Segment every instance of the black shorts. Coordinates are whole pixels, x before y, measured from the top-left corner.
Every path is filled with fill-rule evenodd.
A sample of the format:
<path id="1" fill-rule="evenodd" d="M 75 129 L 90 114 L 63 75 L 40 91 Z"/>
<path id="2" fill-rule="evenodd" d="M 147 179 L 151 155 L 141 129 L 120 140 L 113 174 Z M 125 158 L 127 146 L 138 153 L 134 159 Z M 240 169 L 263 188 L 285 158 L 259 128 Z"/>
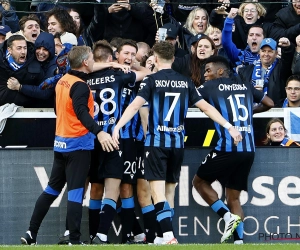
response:
<path id="1" fill-rule="evenodd" d="M 103 151 L 101 146 L 99 142 L 95 140 L 95 147 L 93 151 L 92 152 L 90 172 L 89 171 L 90 179 L 90 183 L 104 183 L 104 179 L 107 178 L 111 178 L 122 179 L 123 171 L 123 161 L 122 154 L 119 150 L 115 150 L 111 152 L 109 152 Z"/>
<path id="2" fill-rule="evenodd" d="M 247 191 L 247 186 L 248 176 L 254 160 L 255 152 L 224 152 L 218 151 L 214 149 L 208 154 L 202 162 L 198 169 L 197 174 L 198 177 L 211 183 L 217 180 L 221 183 L 224 187 L 240 191 L 243 190 Z"/>
<path id="3" fill-rule="evenodd" d="M 135 184 L 136 184 L 136 156 L 137 158 L 135 139 L 131 138 L 127 139 L 121 139 L 123 151 L 123 172 L 122 183 Z"/>
<path id="4" fill-rule="evenodd" d="M 145 179 L 144 174 L 144 142 L 142 141 L 135 141 L 137 153 L 136 160 L 136 178 L 139 179 Z"/>
<path id="5" fill-rule="evenodd" d="M 169 183 L 176 183 L 179 181 L 179 177 L 182 163 L 184 155 L 184 148 L 164 148 L 148 146 L 145 146 L 144 153 L 145 178 L 145 179 L 150 181 L 153 180 L 164 180 Z"/>

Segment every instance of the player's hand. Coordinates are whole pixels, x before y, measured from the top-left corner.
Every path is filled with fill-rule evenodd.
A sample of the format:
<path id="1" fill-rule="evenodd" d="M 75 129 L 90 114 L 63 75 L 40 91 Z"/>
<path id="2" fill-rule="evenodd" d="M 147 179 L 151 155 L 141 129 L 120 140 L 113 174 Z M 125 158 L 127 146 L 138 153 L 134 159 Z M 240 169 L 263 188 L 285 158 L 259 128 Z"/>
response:
<path id="1" fill-rule="evenodd" d="M 234 140 L 234 144 L 237 146 L 240 141 L 242 141 L 243 138 L 240 132 L 232 126 L 232 128 L 231 126 L 228 130 L 231 136 Z"/>
<path id="2" fill-rule="evenodd" d="M 112 138 L 115 144 L 116 143 L 118 146 L 119 142 L 119 130 L 120 130 L 116 125 L 112 133 Z"/>
<path id="3" fill-rule="evenodd" d="M 103 151 L 111 152 L 112 151 L 119 149 L 119 148 L 118 144 L 115 143 L 110 135 L 110 134 L 107 133 L 103 131 L 102 131 L 97 134 L 98 141 L 100 142 L 100 143 L 102 147 Z"/>
<path id="4" fill-rule="evenodd" d="M 120 69 L 125 73 L 127 73 L 131 71 L 131 67 L 129 65 L 125 65 L 114 62 L 113 61 L 112 66 L 113 68 Z"/>

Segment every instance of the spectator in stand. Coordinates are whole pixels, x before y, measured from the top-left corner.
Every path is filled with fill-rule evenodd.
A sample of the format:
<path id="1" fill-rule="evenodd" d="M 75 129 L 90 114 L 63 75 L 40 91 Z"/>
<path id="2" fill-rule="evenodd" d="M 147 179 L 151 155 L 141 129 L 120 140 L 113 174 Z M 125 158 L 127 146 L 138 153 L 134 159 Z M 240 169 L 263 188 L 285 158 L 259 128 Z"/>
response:
<path id="1" fill-rule="evenodd" d="M 0 65 L 0 105 L 8 103 L 14 103 L 17 105 L 27 107 L 35 107 L 37 100 L 36 98 L 26 96 L 20 92 L 21 86 L 30 85 L 37 85 L 43 80 L 44 76 L 44 72 L 39 62 L 36 60 L 35 55 L 34 46 L 30 42 L 26 42 L 25 38 L 20 35 L 13 35 L 7 40 L 3 43 L 0 49 L 0 59 L 2 63 Z M 7 85 L 9 85 L 13 79 L 17 80 L 22 84 L 19 87 L 18 91 L 10 90 Z M 11 83 L 14 84 L 14 81 Z"/>
<path id="2" fill-rule="evenodd" d="M 101 25 L 104 25 L 103 29 L 105 29 L 104 34 L 104 39 L 110 42 L 114 37 L 120 37 L 124 39 L 131 39 L 137 42 L 144 41 L 144 31 L 142 27 L 144 8 L 144 4 L 131 4 L 129 0 L 116 1 L 115 3 L 111 4 L 111 1 L 107 0 L 107 5 L 105 5 L 105 22 Z"/>
<path id="3" fill-rule="evenodd" d="M 295 41 L 296 37 L 300 34 L 300 1 L 298 0 L 292 0 L 292 3 L 287 6 L 288 7 L 283 8 L 277 12 L 275 21 L 274 23 L 275 27 L 277 27 L 281 28 L 281 36 L 283 36 L 287 37 L 290 41 Z"/>
<path id="4" fill-rule="evenodd" d="M 75 36 L 76 32 L 76 25 L 72 18 L 67 11 L 67 10 L 59 8 L 54 8 L 47 13 L 47 26 L 48 32 L 54 35 L 57 33 L 63 34 L 65 32 L 73 33 Z"/>
<path id="5" fill-rule="evenodd" d="M 210 25 L 207 29 L 205 33 L 208 36 L 212 39 L 215 45 L 217 53 L 217 55 L 225 57 L 231 65 L 233 65 L 232 64 L 228 56 L 226 51 L 225 50 L 222 45 L 222 30 L 217 27 Z"/>
<path id="6" fill-rule="evenodd" d="M 234 64 L 237 68 L 250 64 L 252 64 L 255 60 L 259 59 L 259 51 L 260 45 L 265 36 L 263 28 L 259 25 L 254 25 L 249 29 L 248 34 L 247 41 L 247 45 L 244 50 L 238 49 L 236 45 L 232 40 L 232 32 L 234 23 L 234 19 L 237 15 L 237 9 L 232 8 L 229 13 L 224 23 L 224 27 L 222 31 L 222 43 L 223 47 L 227 54 L 232 64 Z"/>
<path id="7" fill-rule="evenodd" d="M 291 75 L 287 80 L 285 89 L 287 98 L 284 101 L 282 106 L 283 108 L 290 107 L 300 107 L 300 76 L 298 75 Z"/>
<path id="8" fill-rule="evenodd" d="M 293 60 L 292 65 L 292 73 L 295 74 L 300 74 L 300 36 L 299 34 L 296 38 L 296 46 Z"/>
<path id="9" fill-rule="evenodd" d="M 204 73 L 205 59 L 206 59 L 215 54 L 215 46 L 213 41 L 207 36 L 203 34 L 200 34 L 192 38 L 198 40 L 193 47 L 196 52 L 192 54 L 188 54 L 181 58 L 175 58 L 175 59 L 172 65 L 172 69 L 186 76 L 191 78 L 197 88 L 205 81 L 204 77 Z M 195 41 L 191 39 L 191 44 Z"/>
<path id="10" fill-rule="evenodd" d="M 284 125 L 283 121 L 277 118 L 272 118 L 268 123 L 266 127 L 266 138 L 263 143 L 268 146 L 273 146 L 296 147 L 300 147 L 300 144 L 292 140 L 287 137 L 287 130 Z"/>
<path id="11" fill-rule="evenodd" d="M 0 44 L 4 42 L 6 40 L 6 36 L 9 36 L 11 34 L 11 30 L 9 26 L 5 25 L 0 25 Z"/>
<path id="12" fill-rule="evenodd" d="M 177 42 L 178 36 L 178 29 L 175 24 L 169 23 L 167 23 L 163 25 L 162 28 L 166 28 L 167 30 L 167 32 L 166 41 L 172 44 L 175 48 L 175 57 L 182 57 L 189 53 L 188 52 L 179 47 Z"/>
<path id="13" fill-rule="evenodd" d="M 191 53 L 190 49 L 191 45 L 191 39 L 196 35 L 205 33 L 205 32 L 209 25 L 209 16 L 207 12 L 204 8 L 195 8 L 189 14 L 185 24 L 183 27 L 179 26 L 180 30 L 179 31 L 179 39 L 181 46 L 183 49 L 188 51 Z"/>
<path id="14" fill-rule="evenodd" d="M 234 29 L 232 32 L 232 40 L 238 49 L 244 49 L 247 45 L 247 35 L 250 28 L 254 25 L 264 25 L 263 28 L 267 30 L 270 24 L 264 24 L 263 22 L 266 11 L 264 7 L 258 2 L 253 2 L 248 0 L 248 2 L 242 3 L 239 8 L 231 8 L 230 13 L 231 15 L 226 18 L 226 21 L 234 25 Z M 210 24 L 219 27 L 224 21 L 223 16 L 227 14 L 224 6 L 221 6 L 212 11 L 210 18 Z M 232 20 L 228 20 L 229 17 Z"/>
<path id="15" fill-rule="evenodd" d="M 55 50 L 54 39 L 53 35 L 45 32 L 42 32 L 38 37 L 35 43 L 35 55 L 37 60 L 40 64 L 42 69 L 44 72 L 44 79 L 54 76 L 57 67 L 55 59 Z M 41 100 L 36 102 L 36 107 L 47 107 L 52 108 L 54 105 L 54 88 L 42 90 L 36 85 L 21 85 L 22 81 L 18 81 L 18 79 L 12 77 L 8 79 L 8 88 L 12 90 L 18 91 L 23 94 L 29 97 L 35 98 Z"/>
<path id="16" fill-rule="evenodd" d="M 20 29 L 21 30 L 13 34 L 18 34 L 24 36 L 26 40 L 30 42 L 35 43 L 35 42 L 41 31 L 40 26 L 40 21 L 38 17 L 34 14 L 30 14 L 30 15 L 22 17 L 19 22 Z"/>
<path id="17" fill-rule="evenodd" d="M 104 19 L 104 10 L 103 5 L 99 4 L 94 4 L 94 16 L 91 21 L 89 25 L 85 27 L 81 17 L 78 10 L 77 10 L 73 8 L 67 10 L 68 12 L 72 17 L 76 25 L 76 34 L 75 34 L 78 40 L 78 46 L 83 45 L 87 45 L 91 47 L 92 47 L 94 42 L 98 41 L 103 35 L 104 30 L 101 30 L 102 24 L 105 20 Z"/>
<path id="18" fill-rule="evenodd" d="M 272 99 L 277 107 L 281 106 L 281 102 L 285 95 L 285 91 L 284 89 L 286 80 L 291 74 L 291 67 L 293 56 L 294 51 L 294 47 L 287 38 L 283 37 L 284 38 L 280 38 L 278 45 L 281 46 L 282 55 L 280 59 L 276 58 L 277 54 L 277 43 L 271 38 L 265 38 L 262 42 L 260 46 L 260 59 L 253 64 L 239 69 L 239 74 L 243 81 L 250 82 L 258 89 L 262 91 Z"/>
<path id="19" fill-rule="evenodd" d="M 12 32 L 17 32 L 20 28 L 18 24 L 19 23 L 19 19 L 15 11 L 14 6 L 13 8 L 8 0 L 2 0 L 0 6 L 0 14 L 1 24 L 9 26 Z"/>

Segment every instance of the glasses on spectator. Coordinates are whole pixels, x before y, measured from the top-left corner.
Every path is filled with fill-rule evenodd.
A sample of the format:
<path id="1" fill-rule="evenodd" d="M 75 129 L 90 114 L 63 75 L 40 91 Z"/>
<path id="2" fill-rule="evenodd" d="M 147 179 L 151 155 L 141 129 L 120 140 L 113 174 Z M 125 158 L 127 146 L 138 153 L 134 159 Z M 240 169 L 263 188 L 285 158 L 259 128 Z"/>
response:
<path id="1" fill-rule="evenodd" d="M 292 91 L 299 92 L 300 91 L 300 87 L 293 87 L 295 88 L 291 87 L 286 87 L 284 88 L 288 91 Z"/>
<path id="2" fill-rule="evenodd" d="M 248 12 L 252 13 L 256 13 L 258 11 L 255 9 L 244 9 L 244 13 L 250 13 Z"/>

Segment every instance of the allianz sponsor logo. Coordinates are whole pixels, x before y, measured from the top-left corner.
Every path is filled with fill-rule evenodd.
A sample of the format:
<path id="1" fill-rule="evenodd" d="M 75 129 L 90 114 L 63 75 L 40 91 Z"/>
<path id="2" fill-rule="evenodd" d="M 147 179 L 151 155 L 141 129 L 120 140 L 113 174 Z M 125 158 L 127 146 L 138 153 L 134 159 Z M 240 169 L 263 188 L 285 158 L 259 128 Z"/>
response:
<path id="1" fill-rule="evenodd" d="M 168 87 L 170 86 L 174 88 L 188 88 L 188 83 L 186 81 L 182 81 L 166 80 L 155 80 L 156 87 Z"/>
<path id="2" fill-rule="evenodd" d="M 109 120 L 105 121 L 97 121 L 97 124 L 100 125 L 112 125 L 116 123 L 116 118 L 115 117 L 111 117 Z"/>
<path id="3" fill-rule="evenodd" d="M 57 141 L 59 140 L 54 140 L 54 147 L 58 148 L 62 148 L 66 149 L 67 148 L 67 144 L 65 142 Z"/>
<path id="4" fill-rule="evenodd" d="M 224 84 L 220 84 L 219 87 L 218 87 L 220 91 L 230 91 L 243 90 L 247 90 L 247 87 L 243 84 L 234 84 L 228 85 Z"/>
<path id="5" fill-rule="evenodd" d="M 184 129 L 184 125 L 181 125 L 177 127 L 170 127 L 158 125 L 157 127 L 157 131 L 166 132 L 182 132 Z"/>
<path id="6" fill-rule="evenodd" d="M 247 126 L 234 126 L 234 128 L 240 132 L 244 132 L 251 133 L 251 126 L 249 125 Z"/>

